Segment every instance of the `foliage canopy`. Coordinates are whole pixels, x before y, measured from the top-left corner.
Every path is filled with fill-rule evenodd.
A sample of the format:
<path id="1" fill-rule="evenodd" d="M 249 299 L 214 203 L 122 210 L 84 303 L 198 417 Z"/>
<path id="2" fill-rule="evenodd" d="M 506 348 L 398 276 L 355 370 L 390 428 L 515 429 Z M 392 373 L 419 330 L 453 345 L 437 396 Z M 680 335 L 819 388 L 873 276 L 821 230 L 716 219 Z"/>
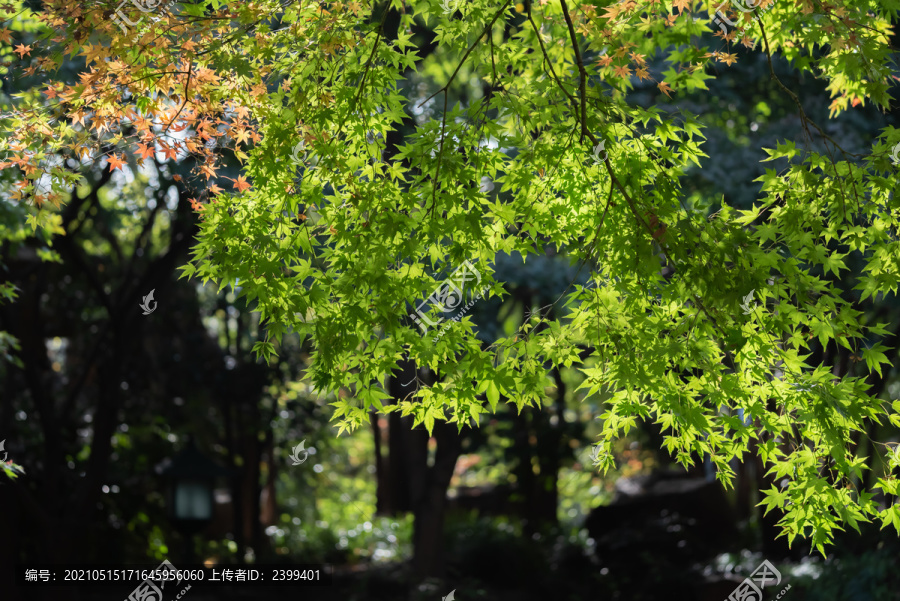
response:
<path id="1" fill-rule="evenodd" d="M 786 140 L 766 151 L 773 166 L 760 179 L 760 196 L 749 211 L 684 187 L 684 175 L 704 158 L 704 132 L 697 115 L 666 110 L 669 96 L 706 89 L 714 62 L 730 65 L 756 51 L 788 60 L 796 71 L 827 80 L 833 116 L 868 101 L 886 109 L 891 103 L 891 23 L 900 4 L 891 0 L 841 2 L 763 0 L 754 12 L 720 7 L 742 30 L 726 32 L 710 21 L 717 7 L 690 0 L 635 2 L 444 2 L 210 2 L 127 13 L 136 26 L 124 31 L 110 19 L 113 4 L 52 1 L 39 14 L 17 4 L 17 28 L 3 32 L 2 45 L 29 90 L 4 100 L 4 198 L 28 207 L 28 224 L 52 232 L 54 212 L 78 183 L 81 165 L 106 157 L 109 169 L 137 175 L 190 159 L 201 232 L 185 276 L 234 287 L 256 305 L 269 334 L 255 349 L 269 359 L 285 331 L 313 339 L 315 350 L 308 375 L 319 390 L 337 394 L 334 405 L 342 430 L 361 426 L 371 410 L 403 413 L 431 430 L 436 420 L 473 425 L 503 399 L 519 407 L 540 404 L 552 382 L 547 366 L 570 368 L 583 375 L 582 389 L 606 399 L 598 465 L 612 467 L 612 444 L 643 419 L 662 424 L 666 449 L 684 465 L 707 453 L 727 485 L 734 475 L 729 463 L 755 448 L 782 486 L 766 491 L 765 507 L 783 512 L 785 535 L 809 537 L 822 553 L 835 528 L 876 517 L 900 531 L 900 506 L 881 503 L 859 483 L 866 459 L 857 453 L 854 435 L 873 422 L 900 425 L 900 402 L 890 408 L 868 394 L 870 371 L 883 377 L 888 329 L 865 312 L 871 302 L 896 293 L 900 266 L 897 201 L 889 153 L 900 133 L 888 127 L 870 156 L 850 155 L 805 115 L 802 100 L 770 71 L 779 92 L 793 101 L 806 129 L 805 140 Z M 489 268 L 499 254 L 563 255 L 589 272 L 593 286 L 574 285 L 555 303 L 493 340 L 479 335 L 471 317 L 458 321 L 435 343 L 407 316 L 457 265 L 476 264 L 491 298 L 505 295 Z M 442 380 L 390 405 L 385 379 L 403 358 L 431 367 Z M 813 346 L 847 348 L 866 368 L 866 374 L 838 374 L 826 361 L 807 363 Z M 900 449 L 882 444 L 889 467 L 876 486 L 886 495 L 899 495 Z M 629 97 L 635 78 L 657 82 L 657 104 L 643 107 Z M 73 62 L 81 65 L 76 78 L 57 70 Z"/>

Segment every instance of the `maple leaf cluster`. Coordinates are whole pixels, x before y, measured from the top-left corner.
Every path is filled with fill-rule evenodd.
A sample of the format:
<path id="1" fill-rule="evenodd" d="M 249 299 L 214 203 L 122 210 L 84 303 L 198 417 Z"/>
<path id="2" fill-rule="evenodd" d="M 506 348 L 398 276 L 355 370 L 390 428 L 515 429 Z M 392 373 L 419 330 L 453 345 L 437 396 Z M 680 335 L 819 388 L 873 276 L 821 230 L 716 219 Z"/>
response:
<path id="1" fill-rule="evenodd" d="M 13 131 L 9 145 L 18 152 L 2 166 L 18 168 L 24 177 L 11 195 L 19 200 L 27 199 L 39 205 L 48 200 L 58 204 L 66 190 L 78 179 L 76 174 L 52 171 L 42 160 L 49 143 L 57 152 L 66 149 L 78 160 L 105 157 L 110 171 L 123 170 L 128 163 L 141 168 L 147 161 L 176 162 L 192 155 L 196 161 L 195 175 L 214 181 L 228 140 L 239 158 L 247 156 L 239 149 L 262 139 L 248 106 L 234 98 L 242 83 L 233 73 L 221 74 L 200 48 L 214 48 L 228 31 L 226 27 L 209 25 L 236 15 L 226 9 L 211 13 L 207 21 L 195 20 L 192 28 L 169 13 L 149 26 L 144 36 L 124 37 L 96 8 L 52 1 L 45 12 L 32 14 L 33 21 L 42 29 L 36 39 L 18 43 L 11 30 L 0 30 L 0 42 L 13 46 L 19 59 L 32 61 L 24 70 L 25 75 L 38 75 L 46 82 L 40 98 L 15 107 L 13 112 L 22 125 Z M 51 71 L 62 57 L 85 61 L 75 83 L 59 82 Z M 105 40 L 81 34 L 87 21 L 102 23 L 101 30 L 111 35 Z M 50 176 L 52 188 L 48 193 L 34 183 L 43 176 Z M 250 186 L 242 176 L 234 186 L 242 192 Z M 255 88 L 267 89 L 263 81 L 256 81 Z M 208 183 L 206 195 L 212 191 Z"/>

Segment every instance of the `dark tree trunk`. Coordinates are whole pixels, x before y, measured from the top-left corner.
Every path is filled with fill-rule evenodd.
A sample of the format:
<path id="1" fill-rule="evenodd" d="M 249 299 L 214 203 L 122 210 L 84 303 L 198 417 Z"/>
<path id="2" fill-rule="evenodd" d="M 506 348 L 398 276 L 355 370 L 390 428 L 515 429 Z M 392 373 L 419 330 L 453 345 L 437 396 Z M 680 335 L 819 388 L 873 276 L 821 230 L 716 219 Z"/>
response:
<path id="1" fill-rule="evenodd" d="M 267 475 L 262 495 L 264 500 L 261 504 L 261 517 L 260 522 L 261 526 L 269 526 L 277 524 L 279 514 L 276 493 L 276 487 L 278 468 L 273 438 L 270 431 L 267 435 L 266 446 Z"/>
<path id="2" fill-rule="evenodd" d="M 735 494 L 735 510 L 737 519 L 742 521 L 747 520 L 752 516 L 755 510 L 752 503 L 753 484 L 757 483 L 756 472 L 758 468 L 757 462 L 740 462 L 735 460 L 731 465 L 735 468 L 736 479 Z M 756 457 L 755 443 L 751 442 L 751 447 L 749 451 L 751 457 Z"/>
<path id="3" fill-rule="evenodd" d="M 540 409 L 535 409 L 535 414 L 541 414 L 541 423 L 546 429 L 546 435 L 539 439 L 539 461 L 540 473 L 537 480 L 538 487 L 535 493 L 535 508 L 532 516 L 538 527 L 558 525 L 558 492 L 559 471 L 562 453 L 563 435 L 565 428 L 565 402 L 566 388 L 558 368 L 554 368 L 552 373 L 557 389 L 557 396 L 555 406 L 556 425 L 553 425 Z"/>
<path id="4" fill-rule="evenodd" d="M 252 403 L 247 403 L 246 410 L 249 415 L 245 418 L 251 425 L 245 435 L 245 458 L 244 499 L 248 510 L 245 514 L 245 534 L 252 543 L 254 554 L 258 559 L 263 554 L 265 543 L 262 539 L 259 521 L 260 509 L 260 478 L 261 444 L 258 437 L 257 418 L 258 411 L 256 405 Z"/>
<path id="5" fill-rule="evenodd" d="M 22 549 L 22 534 L 20 530 L 20 524 L 22 520 L 0 518 L 0 541 L 4 541 L 0 546 L 0 578 L 5 590 L 4 600 L 9 593 L 8 601 L 19 601 L 23 599 L 22 588 L 11 584 L 14 576 L 14 566 L 21 560 L 19 554 Z M 6 475 L 0 475 L 0 507 L 0 516 L 20 516 L 24 511 L 13 491 L 14 487 L 21 487 L 20 483 L 7 481 Z"/>
<path id="6" fill-rule="evenodd" d="M 242 471 L 237 464 L 238 442 L 234 424 L 233 413 L 237 408 L 228 399 L 223 404 L 226 434 L 226 447 L 228 451 L 229 467 L 232 471 L 232 475 L 230 479 L 230 490 L 232 514 L 232 528 L 237 548 L 237 556 L 242 559 L 246 552 L 246 540 L 243 527 L 244 506 L 241 483 L 243 478 Z"/>
<path id="7" fill-rule="evenodd" d="M 375 464 L 376 486 L 376 515 L 388 515 L 388 508 L 390 505 L 390 488 L 388 483 L 385 463 L 385 459 L 382 449 L 382 432 L 379 422 L 380 416 L 373 410 L 370 414 L 370 422 L 372 430 L 374 444 Z"/>
<path id="8" fill-rule="evenodd" d="M 413 421 L 410 417 L 403 418 L 397 413 L 393 413 L 388 416 L 388 454 L 384 462 L 385 469 L 384 478 L 386 484 L 382 503 L 385 515 L 393 515 L 414 510 L 415 486 L 417 482 L 422 482 L 427 465 L 427 434 L 422 430 L 415 432 L 411 430 Z M 419 387 L 416 381 L 406 386 L 401 385 L 416 378 L 417 371 L 414 363 L 404 359 L 400 364 L 400 373 L 390 378 L 389 391 L 395 403 L 411 395 Z"/>
<path id="9" fill-rule="evenodd" d="M 434 433 L 437 443 L 434 465 L 427 469 L 424 481 L 415 504 L 413 545 L 414 549 L 413 568 L 415 576 L 420 579 L 431 577 L 444 577 L 445 573 L 443 531 L 446 500 L 446 496 L 457 460 L 461 452 L 461 439 L 454 424 L 440 422 L 435 424 Z"/>
<path id="10" fill-rule="evenodd" d="M 446 496 L 457 460 L 461 452 L 461 440 L 455 425 L 439 422 L 435 424 L 433 434 L 437 444 L 434 465 L 428 466 L 428 435 L 423 426 L 412 430 L 413 419 L 393 413 L 388 418 L 388 455 L 385 459 L 377 450 L 377 460 L 383 460 L 383 475 L 378 479 L 383 483 L 379 490 L 379 510 L 389 515 L 410 511 L 414 513 L 413 554 L 413 571 L 416 578 L 439 577 L 445 573 L 443 550 L 443 529 L 446 504 Z M 389 386 L 390 395 L 397 402 L 410 396 L 419 385 L 417 375 L 428 385 L 438 380 L 434 374 L 417 374 L 416 365 L 406 359 L 400 362 L 400 373 L 392 376 Z M 373 430 L 377 443 L 376 449 L 380 449 L 381 428 L 373 422 Z"/>
<path id="11" fill-rule="evenodd" d="M 513 416 L 514 431 L 513 440 L 513 449 L 515 453 L 516 461 L 513 471 L 516 476 L 515 496 L 521 499 L 520 503 L 524 506 L 525 520 L 523 524 L 524 532 L 529 536 L 536 532 L 535 520 L 536 516 L 533 503 L 533 494 L 536 489 L 536 478 L 532 462 L 532 447 L 529 440 L 531 433 L 528 417 L 531 412 L 530 408 L 524 408 L 522 412 Z"/>

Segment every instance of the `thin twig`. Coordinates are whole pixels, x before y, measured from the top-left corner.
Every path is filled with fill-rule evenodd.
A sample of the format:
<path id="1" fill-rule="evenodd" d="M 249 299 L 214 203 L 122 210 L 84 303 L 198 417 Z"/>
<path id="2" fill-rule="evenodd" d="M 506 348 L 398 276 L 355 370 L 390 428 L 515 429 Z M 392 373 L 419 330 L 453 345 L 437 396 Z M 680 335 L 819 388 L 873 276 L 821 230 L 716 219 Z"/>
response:
<path id="1" fill-rule="evenodd" d="M 556 74 L 548 54 L 545 48 L 538 28 L 531 15 L 531 10 L 529 5 L 527 17 L 532 26 L 535 31 L 542 53 L 548 65 L 551 75 L 556 82 L 558 86 L 569 99 L 572 103 L 576 111 L 576 116 L 577 118 L 578 102 L 565 88 Z"/>
<path id="2" fill-rule="evenodd" d="M 443 87 L 420 103 L 419 108 L 440 93 L 443 92 L 445 96 L 444 108 L 442 116 L 441 138 L 438 157 L 438 163 L 436 171 L 432 194 L 432 201 L 431 206 L 428 211 L 433 213 L 436 207 L 436 194 L 444 147 L 448 96 L 449 87 L 452 83 L 469 55 L 480 42 L 483 37 L 492 29 L 493 25 L 512 0 L 507 0 L 505 4 L 499 10 L 485 27 L 483 31 L 468 49 L 447 82 Z"/>
<path id="3" fill-rule="evenodd" d="M 766 49 L 766 54 L 771 76 L 776 82 L 791 98 L 797 106 L 803 123 L 812 125 L 818 131 L 822 137 L 830 142 L 845 155 L 852 156 L 863 156 L 850 153 L 843 149 L 833 138 L 829 136 L 813 121 L 807 116 L 797 95 L 783 84 L 774 71 L 770 49 L 763 23 L 758 18 L 757 22 L 760 26 L 761 32 Z"/>
<path id="4" fill-rule="evenodd" d="M 379 45 L 383 33 L 383 29 L 386 17 L 390 9 L 389 3 L 385 8 L 380 22 L 378 26 L 376 39 L 368 59 L 365 65 L 363 74 L 356 94 L 353 101 L 350 113 L 354 111 L 359 100 L 361 98 L 367 76 L 376 51 Z"/>
<path id="5" fill-rule="evenodd" d="M 191 65 L 190 58 L 188 64 L 187 80 L 185 86 L 185 97 L 184 101 L 179 109 L 167 125 L 164 131 L 168 133 L 168 130 L 183 110 L 189 100 L 189 88 L 191 81 L 192 70 Z"/>
<path id="6" fill-rule="evenodd" d="M 432 186 L 432 201 L 431 206 L 428 210 L 433 218 L 433 212 L 436 207 L 436 193 L 439 182 L 439 176 L 441 168 L 444 149 L 446 121 L 446 117 L 448 104 L 448 94 L 447 90 L 444 90 L 445 100 L 442 115 L 441 136 L 434 182 Z"/>
<path id="7" fill-rule="evenodd" d="M 446 92 L 468 57 L 481 40 L 492 28 L 494 23 L 510 4 L 512 0 L 507 0 L 485 27 L 482 32 L 469 48 L 468 48 L 459 64 L 451 75 L 447 83 L 439 90 L 424 100 L 420 104 L 417 108 L 421 108 L 424 104 L 442 92 Z"/>
<path id="8" fill-rule="evenodd" d="M 568 8 L 565 0 L 561 0 L 562 11 L 567 24 L 579 71 L 579 87 L 581 111 L 581 136 L 579 142 L 583 142 L 584 137 L 587 135 L 586 110 L 586 83 L 587 75 L 584 67 L 573 24 L 570 17 Z"/>

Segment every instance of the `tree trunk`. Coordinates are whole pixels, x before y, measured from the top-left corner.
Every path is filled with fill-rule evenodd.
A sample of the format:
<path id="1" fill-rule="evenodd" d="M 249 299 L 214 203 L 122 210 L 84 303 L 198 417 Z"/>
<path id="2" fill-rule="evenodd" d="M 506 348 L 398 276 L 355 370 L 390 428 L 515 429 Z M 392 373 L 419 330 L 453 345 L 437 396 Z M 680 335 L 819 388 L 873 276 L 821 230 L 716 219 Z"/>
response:
<path id="1" fill-rule="evenodd" d="M 373 410 L 370 414 L 370 422 L 372 430 L 374 444 L 376 487 L 376 515 L 382 516 L 387 515 L 390 504 L 389 494 L 391 494 L 386 472 L 385 459 L 382 448 L 382 432 L 379 422 L 380 416 Z"/>
<path id="2" fill-rule="evenodd" d="M 236 405 L 229 399 L 223 400 L 222 409 L 225 421 L 226 438 L 229 463 L 228 467 L 232 470 L 232 475 L 229 480 L 232 514 L 232 529 L 237 549 L 236 553 L 239 558 L 243 558 L 246 552 L 246 539 L 244 535 L 243 520 L 244 508 L 241 483 L 243 478 L 243 469 L 237 466 L 237 455 L 240 451 L 237 434 L 236 434 L 233 416 L 237 409 Z"/>
<path id="3" fill-rule="evenodd" d="M 428 435 L 424 427 L 412 430 L 413 417 L 401 417 L 395 412 L 388 417 L 388 456 L 384 462 L 384 473 L 378 480 L 383 483 L 379 490 L 379 510 L 391 516 L 411 510 L 414 515 L 413 554 L 413 571 L 416 578 L 441 577 L 445 571 L 443 552 L 443 528 L 446 505 L 446 496 L 457 460 L 461 452 L 461 440 L 455 425 L 442 422 L 436 422 L 433 433 L 437 444 L 434 466 L 428 466 Z M 391 377 L 389 392 L 396 403 L 410 396 L 419 385 L 415 363 L 408 361 L 400 361 L 400 374 Z M 428 386 L 438 380 L 431 372 L 420 375 Z M 372 428 L 378 442 L 381 430 L 375 422 Z M 375 448 L 380 449 L 380 441 Z"/>
<path id="4" fill-rule="evenodd" d="M 540 414 L 540 421 L 541 429 L 546 429 L 546 435 L 538 438 L 538 453 L 540 473 L 537 479 L 537 489 L 535 493 L 535 506 L 533 514 L 537 526 L 556 526 L 558 522 L 558 501 L 559 493 L 558 488 L 560 463 L 563 450 L 565 423 L 565 400 L 566 388 L 558 368 L 554 368 L 552 373 L 557 389 L 555 408 L 556 424 L 552 423 L 540 409 L 535 409 L 534 414 Z"/>
<path id="5" fill-rule="evenodd" d="M 434 465 L 427 469 L 425 480 L 415 504 L 413 546 L 413 570 L 417 580 L 429 577 L 444 577 L 446 569 L 443 551 L 444 547 L 443 532 L 446 496 L 457 460 L 461 452 L 461 439 L 454 424 L 441 423 L 435 424 L 434 433 L 437 443 L 437 447 Z"/>
<path id="6" fill-rule="evenodd" d="M 416 494 L 415 485 L 423 482 L 427 465 L 427 435 L 423 430 L 411 431 L 412 417 L 401 418 L 398 413 L 393 413 L 388 416 L 388 455 L 385 461 L 384 479 L 386 483 L 382 504 L 386 515 L 397 515 L 403 512 L 413 511 Z M 405 360 L 400 362 L 401 372 L 396 377 L 392 376 L 389 385 L 389 391 L 395 403 L 407 397 L 417 389 L 419 382 L 414 382 L 405 387 L 401 385 L 416 379 L 416 367 L 413 362 Z"/>
<path id="7" fill-rule="evenodd" d="M 0 546 L 0 576 L 5 592 L 3 597 L 9 601 L 19 601 L 25 598 L 22 593 L 24 589 L 13 584 L 11 580 L 15 577 L 14 566 L 21 560 L 20 555 L 22 548 L 22 535 L 20 528 L 21 519 L 14 519 L 0 518 L 0 541 L 4 541 Z M 20 516 L 24 511 L 13 491 L 14 487 L 22 487 L 20 483 L 13 481 L 9 481 L 5 475 L 0 475 L 0 516 Z M 9 598 L 5 597 L 8 592 Z"/>
<path id="8" fill-rule="evenodd" d="M 523 525 L 524 533 L 529 536 L 536 532 L 535 526 L 536 516 L 533 501 L 533 496 L 537 480 L 532 462 L 532 447 L 529 440 L 531 433 L 528 417 L 530 412 L 530 408 L 524 408 L 521 414 L 513 414 L 514 433 L 513 438 L 513 449 L 515 453 L 516 461 L 513 471 L 516 476 L 515 496 L 522 497 L 521 504 L 524 510 L 525 519 Z"/>

